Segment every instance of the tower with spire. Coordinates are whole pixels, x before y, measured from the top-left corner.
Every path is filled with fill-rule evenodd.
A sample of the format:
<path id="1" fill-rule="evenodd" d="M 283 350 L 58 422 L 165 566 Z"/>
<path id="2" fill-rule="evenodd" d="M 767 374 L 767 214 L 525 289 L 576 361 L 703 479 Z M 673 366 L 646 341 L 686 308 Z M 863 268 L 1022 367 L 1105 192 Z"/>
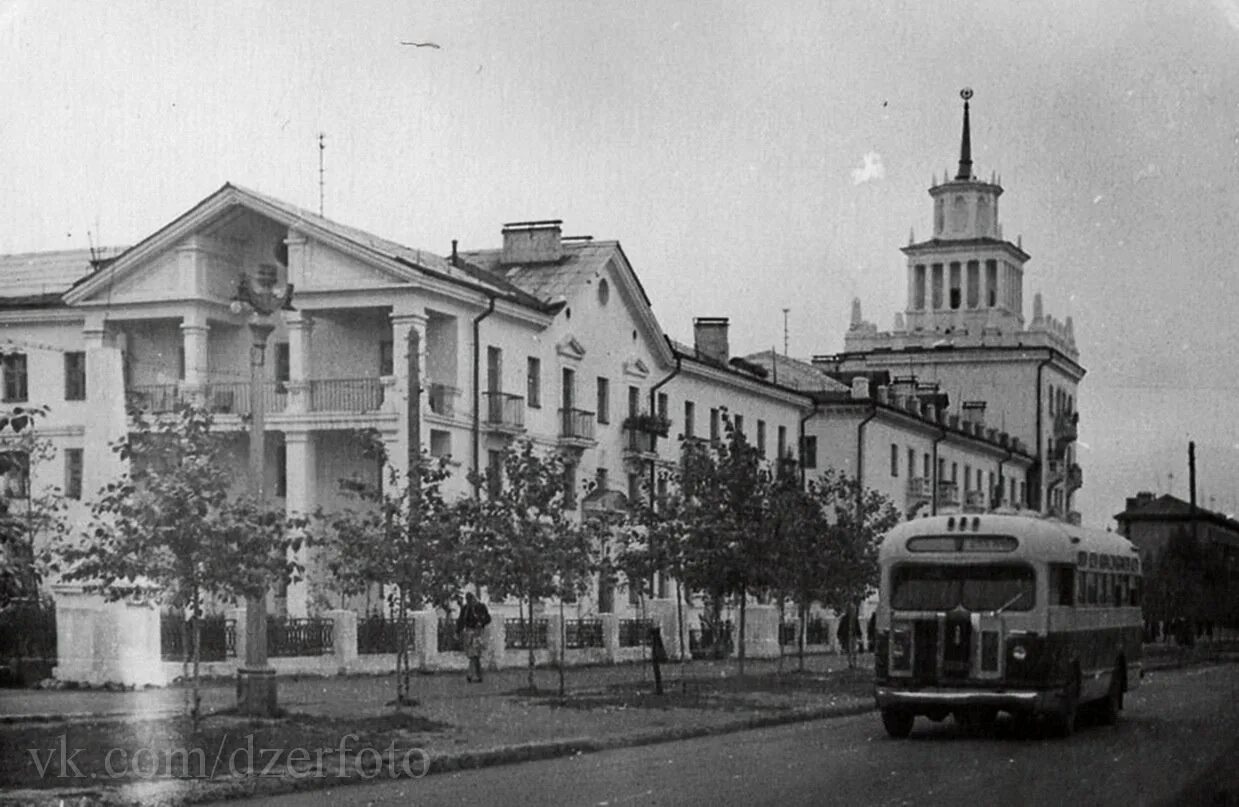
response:
<path id="1" fill-rule="evenodd" d="M 1024 271 L 1030 258 L 1018 237 L 1014 243 L 1004 237 L 998 204 L 1004 190 L 996 173 L 987 180 L 976 177 L 972 155 L 970 89 L 964 89 L 958 168 L 935 179 L 928 191 L 933 203 L 931 237 L 917 242 L 913 234 L 901 251 L 906 257 L 907 294 L 903 313 L 896 313 L 892 330 L 881 330 L 861 316 L 859 301 L 854 304 L 842 354 L 814 356 L 814 365 L 831 374 L 885 371 L 892 377 L 914 378 L 945 393 L 962 418 L 962 405 L 986 401 L 986 419 L 996 419 L 1003 429 L 1032 449 L 1037 461 L 1025 505 L 1066 515 L 1070 510 L 1072 493 L 1083 483 L 1074 448 L 1078 415 L 1075 406 L 1077 385 L 1083 376 L 1071 317 L 1062 322 L 1045 313 L 1040 293 L 1033 296 L 1030 322 L 1024 318 Z"/>

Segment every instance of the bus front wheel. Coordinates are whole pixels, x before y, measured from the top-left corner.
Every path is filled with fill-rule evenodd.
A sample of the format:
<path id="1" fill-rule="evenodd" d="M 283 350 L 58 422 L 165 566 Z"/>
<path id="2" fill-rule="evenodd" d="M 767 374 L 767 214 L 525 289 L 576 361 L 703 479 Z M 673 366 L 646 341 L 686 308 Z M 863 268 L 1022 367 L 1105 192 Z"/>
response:
<path id="1" fill-rule="evenodd" d="M 913 725 L 914 717 L 912 713 L 899 709 L 887 708 L 882 710 L 881 715 L 884 728 L 890 737 L 900 739 L 908 737 Z"/>
<path id="2" fill-rule="evenodd" d="M 1073 670 L 1071 680 L 1063 694 L 1063 701 L 1059 711 L 1051 716 L 1051 727 L 1056 735 L 1063 737 L 1067 737 L 1074 733 L 1079 706 L 1079 699 L 1081 688 L 1081 676 L 1078 668 Z"/>

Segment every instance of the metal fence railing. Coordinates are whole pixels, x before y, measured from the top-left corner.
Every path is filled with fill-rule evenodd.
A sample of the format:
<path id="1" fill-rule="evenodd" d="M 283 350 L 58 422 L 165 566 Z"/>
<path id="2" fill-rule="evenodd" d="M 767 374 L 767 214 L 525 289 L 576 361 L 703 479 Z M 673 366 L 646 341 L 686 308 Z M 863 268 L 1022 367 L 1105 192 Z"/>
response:
<path id="1" fill-rule="evenodd" d="M 822 619 L 811 619 L 806 623 L 805 634 L 805 644 L 831 644 L 831 638 L 830 623 Z"/>
<path id="2" fill-rule="evenodd" d="M 426 388 L 427 403 L 432 413 L 446 417 L 454 416 L 457 406 L 457 400 L 461 392 L 459 388 L 438 382 L 430 382 Z"/>
<path id="3" fill-rule="evenodd" d="M 482 393 L 485 399 L 486 425 L 510 429 L 519 429 L 524 428 L 525 400 L 522 396 L 501 392 L 490 391 Z"/>
<path id="4" fill-rule="evenodd" d="M 619 647 L 641 647 L 648 643 L 652 621 L 647 619 L 621 619 L 618 623 L 618 641 Z"/>
<path id="5" fill-rule="evenodd" d="M 252 413 L 250 382 L 212 382 L 207 387 L 206 402 L 211 411 L 218 414 L 232 414 L 244 415 Z M 286 409 L 288 396 L 286 385 L 279 382 L 265 382 L 261 389 L 264 412 L 281 412 Z"/>
<path id="6" fill-rule="evenodd" d="M 381 409 L 383 395 L 380 378 L 349 378 L 313 379 L 309 381 L 310 397 L 310 411 L 319 412 L 372 412 Z"/>
<path id="7" fill-rule="evenodd" d="M 405 648 L 411 652 L 415 649 L 415 640 L 414 621 L 406 620 L 402 623 L 395 620 L 389 620 L 380 614 L 374 614 L 357 621 L 357 651 L 359 655 L 366 655 L 399 652 L 401 639 L 400 634 L 403 627 Z"/>
<path id="8" fill-rule="evenodd" d="M 221 615 L 206 615 L 199 622 L 199 660 L 205 662 L 222 661 L 236 656 L 236 620 L 227 619 Z M 192 636 L 189 632 L 190 627 L 183 615 L 173 612 L 162 612 L 160 621 L 161 655 L 164 660 L 181 661 L 186 659 L 192 646 Z"/>
<path id="9" fill-rule="evenodd" d="M 519 618 L 515 619 L 509 618 L 504 621 L 505 649 L 543 649 L 548 647 L 548 633 L 549 621 L 545 619 L 538 619 L 526 620 Z"/>
<path id="10" fill-rule="evenodd" d="M 32 659 L 39 658 L 55 660 L 57 656 L 56 610 L 54 604 L 30 601 L 13 603 L 0 611 L 0 661 L 19 658 Z"/>
<path id="11" fill-rule="evenodd" d="M 441 618 L 438 623 L 437 640 L 437 652 L 441 653 L 456 652 L 463 652 L 463 641 L 456 629 L 456 620 L 448 618 Z"/>
<path id="12" fill-rule="evenodd" d="M 127 408 L 153 413 L 172 412 L 182 400 L 177 384 L 158 384 L 156 385 L 136 385 L 128 387 L 125 392 Z"/>
<path id="13" fill-rule="evenodd" d="M 588 440 L 595 440 L 595 413 L 577 409 L 560 409 L 560 415 L 561 423 L 560 436 L 564 438 Z"/>
<path id="14" fill-rule="evenodd" d="M 695 658 L 724 658 L 730 655 L 734 648 L 733 639 L 733 626 L 731 621 L 727 621 L 718 626 L 712 626 L 703 623 L 701 627 L 689 630 L 689 644 L 690 654 Z"/>
<path id="15" fill-rule="evenodd" d="M 565 638 L 565 645 L 566 649 L 600 648 L 604 647 L 604 640 L 602 623 L 601 619 L 569 619 L 564 622 Z"/>
<path id="16" fill-rule="evenodd" d="M 279 657 L 326 655 L 334 651 L 334 624 L 332 620 L 319 618 L 287 619 L 269 617 L 267 629 L 268 657 Z"/>

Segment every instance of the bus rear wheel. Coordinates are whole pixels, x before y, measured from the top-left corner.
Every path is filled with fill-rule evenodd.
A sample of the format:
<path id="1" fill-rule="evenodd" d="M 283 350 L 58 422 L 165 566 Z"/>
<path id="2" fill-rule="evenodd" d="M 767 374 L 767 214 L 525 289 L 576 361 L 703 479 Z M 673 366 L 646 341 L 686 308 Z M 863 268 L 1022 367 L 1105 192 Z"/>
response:
<path id="1" fill-rule="evenodd" d="M 1125 668 L 1120 661 L 1113 670 L 1106 697 L 1099 704 L 1099 715 L 1102 722 L 1108 726 L 1117 723 L 1123 704 L 1123 692 L 1125 684 Z"/>
<path id="2" fill-rule="evenodd" d="M 903 739 L 909 736 L 914 722 L 914 715 L 910 712 L 901 709 L 887 708 L 882 710 L 881 715 L 884 728 L 890 737 L 897 739 Z"/>

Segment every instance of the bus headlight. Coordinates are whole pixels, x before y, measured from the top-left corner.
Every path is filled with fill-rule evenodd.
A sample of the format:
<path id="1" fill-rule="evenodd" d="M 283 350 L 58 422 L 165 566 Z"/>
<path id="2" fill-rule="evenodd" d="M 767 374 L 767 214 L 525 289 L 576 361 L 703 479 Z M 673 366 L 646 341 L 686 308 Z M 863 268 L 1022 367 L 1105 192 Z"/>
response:
<path id="1" fill-rule="evenodd" d="M 1027 657 L 1028 654 L 1025 646 L 1021 644 L 1016 644 L 1011 651 L 1012 658 L 1018 661 L 1024 661 Z"/>
<path id="2" fill-rule="evenodd" d="M 894 626 L 890 635 L 890 667 L 893 672 L 910 672 L 912 661 L 912 634 L 911 625 Z"/>

